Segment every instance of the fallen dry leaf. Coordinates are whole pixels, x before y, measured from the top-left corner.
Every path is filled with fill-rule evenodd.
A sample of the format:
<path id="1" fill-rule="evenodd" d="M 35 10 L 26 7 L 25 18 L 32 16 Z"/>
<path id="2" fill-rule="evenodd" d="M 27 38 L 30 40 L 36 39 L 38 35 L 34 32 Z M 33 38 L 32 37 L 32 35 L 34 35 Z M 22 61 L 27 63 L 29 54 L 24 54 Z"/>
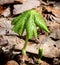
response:
<path id="1" fill-rule="evenodd" d="M 0 5 L 0 14 L 2 14 L 4 10 L 2 5 L 1 7 Z"/>
<path id="2" fill-rule="evenodd" d="M 53 7 L 49 6 L 44 6 L 47 10 L 48 12 L 52 12 L 56 17 L 60 17 L 60 8 Z"/>

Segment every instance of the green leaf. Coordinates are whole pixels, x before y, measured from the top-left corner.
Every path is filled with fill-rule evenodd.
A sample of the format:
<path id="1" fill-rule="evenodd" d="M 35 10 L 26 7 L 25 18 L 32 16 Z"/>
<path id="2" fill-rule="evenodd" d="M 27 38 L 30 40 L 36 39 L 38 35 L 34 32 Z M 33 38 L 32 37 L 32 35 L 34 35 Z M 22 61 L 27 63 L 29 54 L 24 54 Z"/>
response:
<path id="1" fill-rule="evenodd" d="M 27 17 L 27 14 L 29 13 L 23 13 L 20 17 L 20 19 L 15 22 L 15 20 L 11 22 L 14 22 L 11 24 L 14 24 L 14 26 L 12 30 L 19 34 L 20 35 L 22 35 L 24 30 L 24 26 L 26 21 L 25 21 Z"/>
<path id="2" fill-rule="evenodd" d="M 28 12 L 29 11 L 24 11 L 26 12 L 20 13 L 22 14 L 16 17 L 12 20 L 11 24 L 14 25 L 23 17 L 25 17 L 25 16 Z"/>
<path id="3" fill-rule="evenodd" d="M 37 31 L 36 26 L 34 22 L 34 19 L 33 14 L 30 14 L 30 18 L 29 16 L 27 20 L 29 21 L 27 21 L 25 27 L 26 25 L 26 30 L 28 38 L 31 39 L 32 39 L 33 34 L 36 39 L 37 37 Z"/>
<path id="4" fill-rule="evenodd" d="M 12 20 L 11 24 L 14 25 L 18 22 L 22 15 L 20 15 L 16 17 Z"/>
<path id="5" fill-rule="evenodd" d="M 43 30 L 47 32 L 49 32 L 49 31 L 46 24 L 44 20 L 37 11 L 32 9 L 33 10 L 28 10 L 24 12 L 20 15 L 18 17 L 14 18 L 11 24 L 14 25 L 13 30 L 14 31 L 20 35 L 21 36 L 26 28 L 26 34 L 27 32 L 26 36 L 27 34 L 28 39 L 32 39 L 32 37 L 33 35 L 36 39 L 37 37 L 37 26 Z"/>
<path id="6" fill-rule="evenodd" d="M 49 32 L 49 31 L 46 24 L 45 20 L 41 17 L 39 13 L 36 13 L 34 17 L 35 17 L 35 21 L 36 25 L 42 29 L 43 30 L 47 32 Z"/>

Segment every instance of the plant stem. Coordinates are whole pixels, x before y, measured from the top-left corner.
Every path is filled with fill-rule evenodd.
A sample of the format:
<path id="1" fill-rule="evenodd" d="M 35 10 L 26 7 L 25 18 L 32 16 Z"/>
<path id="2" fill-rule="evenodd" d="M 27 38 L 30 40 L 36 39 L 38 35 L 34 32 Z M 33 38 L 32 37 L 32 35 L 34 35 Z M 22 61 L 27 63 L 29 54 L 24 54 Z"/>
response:
<path id="1" fill-rule="evenodd" d="M 25 55 L 26 55 L 26 50 L 28 39 L 27 34 L 26 37 L 26 41 L 25 39 L 24 47 L 22 49 L 22 54 Z"/>
<path id="2" fill-rule="evenodd" d="M 41 59 L 38 59 L 38 65 L 40 65 L 41 61 Z"/>

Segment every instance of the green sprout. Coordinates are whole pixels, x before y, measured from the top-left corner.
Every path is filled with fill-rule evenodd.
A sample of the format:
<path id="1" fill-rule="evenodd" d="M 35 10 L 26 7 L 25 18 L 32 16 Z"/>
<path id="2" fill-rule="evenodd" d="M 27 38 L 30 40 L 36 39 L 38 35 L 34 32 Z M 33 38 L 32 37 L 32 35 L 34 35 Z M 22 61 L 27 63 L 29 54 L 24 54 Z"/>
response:
<path id="1" fill-rule="evenodd" d="M 22 35 L 25 29 L 26 31 L 26 38 L 24 46 L 22 49 L 22 54 L 25 55 L 26 53 L 26 49 L 27 43 L 30 38 L 31 40 L 33 35 L 36 39 L 37 37 L 37 27 L 38 27 L 45 31 L 49 33 L 49 31 L 46 24 L 44 20 L 41 16 L 39 12 L 33 9 L 32 10 L 28 10 L 24 12 L 20 15 L 16 17 L 13 19 L 11 24 L 14 25 L 12 29 L 12 30 L 18 34 L 20 35 L 18 36 L 22 36 Z"/>
<path id="2" fill-rule="evenodd" d="M 41 61 L 43 50 L 42 48 L 39 48 L 38 53 L 38 64 L 42 63 L 41 62 Z"/>

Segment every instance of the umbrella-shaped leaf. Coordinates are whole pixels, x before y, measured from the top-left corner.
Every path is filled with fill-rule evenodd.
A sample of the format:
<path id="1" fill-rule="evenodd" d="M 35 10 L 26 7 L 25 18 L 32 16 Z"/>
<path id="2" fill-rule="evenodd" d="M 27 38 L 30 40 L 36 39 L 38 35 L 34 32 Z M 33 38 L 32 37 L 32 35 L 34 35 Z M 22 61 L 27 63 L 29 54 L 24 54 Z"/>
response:
<path id="1" fill-rule="evenodd" d="M 20 13 L 22 14 L 16 17 L 12 20 L 11 24 L 14 25 L 23 17 L 25 17 L 26 14 L 27 16 L 28 11 L 24 11 L 26 12 Z"/>
<path id="2" fill-rule="evenodd" d="M 27 13 L 24 13 L 16 19 L 15 17 L 16 21 L 14 20 L 12 24 L 14 24 L 13 31 L 14 31 L 20 35 L 22 35 L 22 34 L 24 30 L 25 21 L 27 17 Z M 19 20 L 17 19 L 20 18 Z"/>
<path id="3" fill-rule="evenodd" d="M 26 28 L 27 35 L 29 39 L 32 39 L 33 34 L 36 39 L 37 37 L 37 31 L 36 26 L 34 22 L 34 19 L 33 14 L 30 14 L 30 17 L 27 18 L 28 21 L 27 21 L 25 26 Z"/>
<path id="4" fill-rule="evenodd" d="M 36 25 L 42 29 L 43 30 L 47 32 L 49 32 L 49 31 L 46 24 L 44 19 L 42 18 L 38 12 L 36 12 L 34 17 L 36 18 L 34 18 L 35 20 Z"/>

